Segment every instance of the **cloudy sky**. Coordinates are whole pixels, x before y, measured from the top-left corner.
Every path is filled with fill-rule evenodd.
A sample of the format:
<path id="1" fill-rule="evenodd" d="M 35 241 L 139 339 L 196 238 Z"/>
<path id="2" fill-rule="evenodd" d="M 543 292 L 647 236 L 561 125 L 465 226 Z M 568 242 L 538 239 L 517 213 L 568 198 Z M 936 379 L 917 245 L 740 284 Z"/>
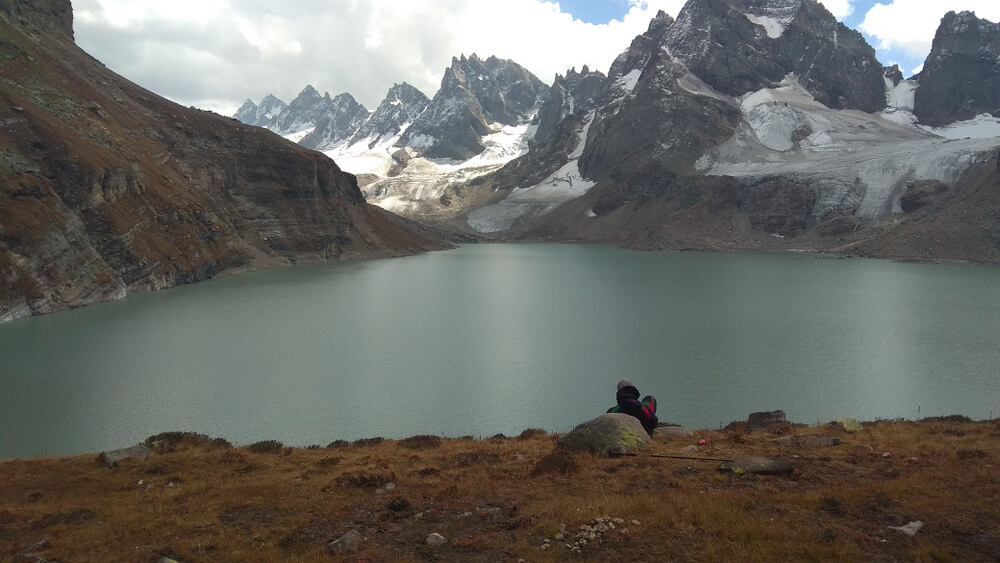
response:
<path id="1" fill-rule="evenodd" d="M 408 82 L 432 97 L 452 56 L 475 53 L 484 58 L 493 55 L 518 62 L 549 84 L 556 73 L 586 65 L 606 73 L 612 60 L 645 28 L 659 9 L 676 16 L 686 0 L 290 0 L 73 0 L 76 40 L 81 47 L 119 74 L 176 102 L 230 115 L 248 98 L 258 102 L 270 92 L 288 103 L 308 84 L 334 95 L 347 91 L 373 111 L 393 83 Z M 971 10 L 992 21 L 1000 21 L 1000 0 L 821 0 L 843 23 L 864 33 L 884 64 L 898 63 L 907 75 L 918 69 L 926 56 L 941 17 L 947 10 Z"/>

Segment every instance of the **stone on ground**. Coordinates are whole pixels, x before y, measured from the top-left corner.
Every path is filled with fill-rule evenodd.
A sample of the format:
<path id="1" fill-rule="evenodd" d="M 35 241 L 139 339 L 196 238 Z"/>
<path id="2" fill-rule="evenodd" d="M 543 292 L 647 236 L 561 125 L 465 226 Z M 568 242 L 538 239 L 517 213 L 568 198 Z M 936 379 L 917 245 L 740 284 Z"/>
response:
<path id="1" fill-rule="evenodd" d="M 765 412 L 756 412 L 749 415 L 747 423 L 747 431 L 753 431 L 762 430 L 773 426 L 787 424 L 785 412 L 780 410 Z"/>
<path id="2" fill-rule="evenodd" d="M 863 426 L 856 420 L 852 418 L 840 418 L 830 423 L 831 426 L 838 427 L 848 432 L 853 433 L 863 431 Z"/>
<path id="3" fill-rule="evenodd" d="M 329 542 L 326 547 L 326 551 L 331 554 L 335 554 L 354 553 L 358 551 L 363 538 L 360 533 L 355 529 L 353 529 L 338 539 Z"/>
<path id="4" fill-rule="evenodd" d="M 443 536 L 437 533 L 432 533 L 426 538 L 426 543 L 431 546 L 438 547 L 443 545 L 448 541 Z"/>
<path id="5" fill-rule="evenodd" d="M 653 442 L 637 418 L 628 415 L 619 413 L 608 413 L 580 424 L 571 431 L 558 439 L 557 446 L 574 451 L 589 451 L 600 456 L 625 455 L 650 446 Z"/>
<path id="6" fill-rule="evenodd" d="M 146 446 L 141 445 L 131 447 L 117 450 L 102 452 L 99 456 L 100 461 L 108 468 L 113 468 L 121 461 L 125 459 L 134 458 L 144 459 L 149 456 L 150 452 Z"/>
<path id="7" fill-rule="evenodd" d="M 918 532 L 925 524 L 921 521 L 913 521 L 903 526 L 893 527 L 888 528 L 893 530 L 898 531 L 909 537 L 915 537 Z"/>

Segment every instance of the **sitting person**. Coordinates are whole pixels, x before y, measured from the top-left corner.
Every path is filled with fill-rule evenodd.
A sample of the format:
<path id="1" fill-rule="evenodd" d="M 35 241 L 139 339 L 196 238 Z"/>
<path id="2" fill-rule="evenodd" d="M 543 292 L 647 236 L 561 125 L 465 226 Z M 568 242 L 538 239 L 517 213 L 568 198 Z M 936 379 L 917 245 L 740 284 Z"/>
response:
<path id="1" fill-rule="evenodd" d="M 625 378 L 618 381 L 616 394 L 617 406 L 608 409 L 607 413 L 620 413 L 630 415 L 638 419 L 647 432 L 651 437 L 658 424 L 656 413 L 656 399 L 649 394 L 640 401 L 640 394 L 631 379 Z"/>

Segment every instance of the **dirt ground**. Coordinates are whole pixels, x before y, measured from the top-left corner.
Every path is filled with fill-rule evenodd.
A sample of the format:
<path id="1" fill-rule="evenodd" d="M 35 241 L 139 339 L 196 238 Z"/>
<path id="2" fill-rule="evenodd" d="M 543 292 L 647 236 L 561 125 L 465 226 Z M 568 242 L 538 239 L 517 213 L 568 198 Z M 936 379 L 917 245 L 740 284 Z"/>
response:
<path id="1" fill-rule="evenodd" d="M 683 436 L 656 434 L 653 447 L 636 456 L 604 458 L 557 449 L 555 435 L 529 429 L 517 437 L 439 439 L 428 435 L 401 440 L 374 439 L 297 449 L 269 441 L 235 449 L 223 440 L 188 434 L 166 434 L 149 439 L 150 456 L 127 459 L 108 469 L 94 456 L 0 460 L 0 561 L 103 561 L 176 562 L 214 561 L 660 561 L 1000 561 L 1000 422 L 944 419 L 869 422 L 853 434 L 838 427 L 780 425 L 749 433 L 744 422 Z M 755 455 L 790 464 L 790 471 L 774 475 L 722 468 L 718 459 L 734 459 Z M 893 527 L 920 527 L 912 537 Z"/>

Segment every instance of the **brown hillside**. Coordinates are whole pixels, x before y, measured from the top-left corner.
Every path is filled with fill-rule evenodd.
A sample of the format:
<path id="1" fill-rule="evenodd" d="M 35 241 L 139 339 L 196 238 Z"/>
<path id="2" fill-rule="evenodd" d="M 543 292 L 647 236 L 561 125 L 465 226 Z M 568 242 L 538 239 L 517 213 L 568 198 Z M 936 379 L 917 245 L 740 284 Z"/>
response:
<path id="1" fill-rule="evenodd" d="M 720 470 L 718 462 L 648 456 L 602 458 L 555 449 L 555 436 L 527 430 L 519 438 L 449 439 L 421 436 L 398 441 L 374 439 L 305 449 L 285 448 L 273 441 L 233 449 L 226 442 L 192 435 L 163 435 L 150 439 L 152 453 L 145 459 L 127 459 L 108 470 L 94 456 L 0 461 L 0 561 L 205 562 L 280 561 L 567 561 L 995 561 L 1000 559 L 1000 425 L 997 420 L 975 423 L 956 417 L 943 420 L 867 423 L 857 434 L 830 427 L 779 426 L 774 432 L 747 432 L 743 423 L 686 437 L 655 436 L 652 454 L 710 458 L 761 456 L 790 462 L 792 474 L 771 476 Z M 327 542 L 355 530 L 361 542 L 343 555 L 326 555 Z M 924 525 L 911 537 L 893 528 L 919 521 Z M 430 534 L 440 534 L 446 543 L 436 547 L 426 543 Z M 683 449 L 704 440 L 697 453 L 682 454 Z"/>
<path id="2" fill-rule="evenodd" d="M 73 44 L 71 7 L 68 0 L 0 0 L 0 320 L 83 305 L 143 290 L 202 280 L 220 273 L 299 262 L 353 257 L 409 254 L 443 246 L 438 239 L 409 223 L 364 203 L 355 176 L 344 173 L 325 155 L 305 150 L 270 133 L 212 113 L 180 107 L 119 77 Z"/>

